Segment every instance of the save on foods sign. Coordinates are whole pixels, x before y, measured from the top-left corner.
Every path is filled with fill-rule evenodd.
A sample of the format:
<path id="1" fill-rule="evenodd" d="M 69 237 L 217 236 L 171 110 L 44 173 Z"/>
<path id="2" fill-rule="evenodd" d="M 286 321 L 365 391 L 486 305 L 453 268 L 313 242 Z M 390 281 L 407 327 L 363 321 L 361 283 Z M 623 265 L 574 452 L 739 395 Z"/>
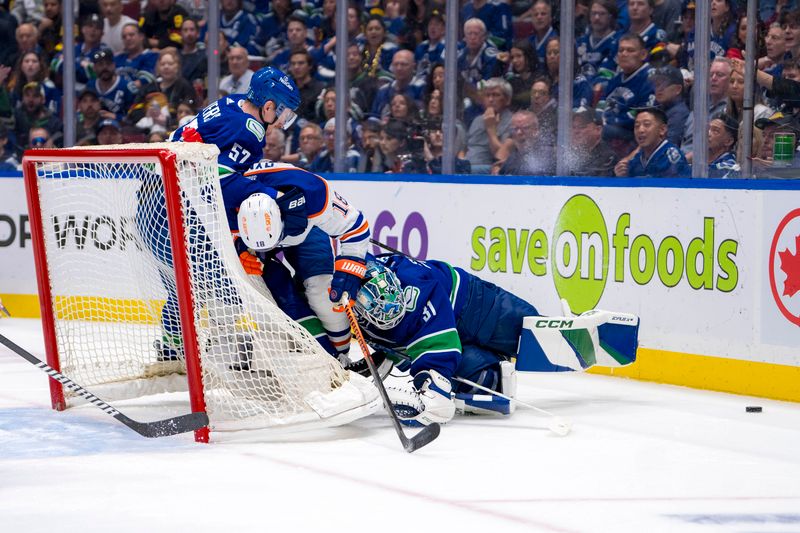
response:
<path id="1" fill-rule="evenodd" d="M 447 260 L 528 300 L 543 314 L 560 315 L 559 298 L 566 298 L 576 312 L 596 307 L 635 313 L 641 317 L 640 341 L 644 348 L 656 351 L 800 367 L 800 290 L 793 283 L 800 267 L 800 212 L 800 190 L 762 190 L 713 188 L 691 187 L 658 187 L 658 179 L 631 187 L 614 186 L 614 180 L 570 186 L 568 179 L 551 186 L 544 179 L 533 185 L 502 185 L 470 183 L 467 177 L 460 183 L 388 183 L 364 181 L 335 182 L 336 187 L 375 222 L 374 237 L 416 257 Z M 777 238 L 772 264 L 770 249 Z"/>

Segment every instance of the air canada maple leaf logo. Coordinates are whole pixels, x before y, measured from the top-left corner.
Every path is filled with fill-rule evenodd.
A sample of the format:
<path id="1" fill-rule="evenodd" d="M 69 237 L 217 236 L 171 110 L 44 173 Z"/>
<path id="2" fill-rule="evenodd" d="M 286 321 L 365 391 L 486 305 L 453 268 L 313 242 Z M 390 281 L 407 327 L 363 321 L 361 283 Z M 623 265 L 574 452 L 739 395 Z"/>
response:
<path id="1" fill-rule="evenodd" d="M 795 325 L 800 326 L 800 207 L 786 214 L 777 226 L 773 235 L 769 253 L 768 271 L 771 294 L 776 305 L 782 316 Z"/>
<path id="2" fill-rule="evenodd" d="M 783 295 L 791 297 L 795 295 L 800 289 L 800 235 L 795 237 L 795 254 L 791 253 L 788 248 L 783 251 L 778 253 L 780 260 L 780 269 L 787 275 L 783 285 Z"/>

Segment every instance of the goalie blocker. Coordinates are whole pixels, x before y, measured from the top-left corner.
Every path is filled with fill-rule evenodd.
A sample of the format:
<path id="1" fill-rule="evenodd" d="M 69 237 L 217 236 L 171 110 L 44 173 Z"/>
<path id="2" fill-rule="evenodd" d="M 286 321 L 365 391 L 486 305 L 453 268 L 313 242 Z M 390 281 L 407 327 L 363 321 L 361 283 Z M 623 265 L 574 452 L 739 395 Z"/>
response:
<path id="1" fill-rule="evenodd" d="M 638 344 L 639 319 L 636 315 L 595 309 L 588 311 L 578 316 L 531 316 L 523 319 L 523 327 L 519 342 L 516 369 L 520 371 L 542 372 L 583 371 L 595 365 L 605 367 L 619 367 L 629 365 L 635 361 Z"/>

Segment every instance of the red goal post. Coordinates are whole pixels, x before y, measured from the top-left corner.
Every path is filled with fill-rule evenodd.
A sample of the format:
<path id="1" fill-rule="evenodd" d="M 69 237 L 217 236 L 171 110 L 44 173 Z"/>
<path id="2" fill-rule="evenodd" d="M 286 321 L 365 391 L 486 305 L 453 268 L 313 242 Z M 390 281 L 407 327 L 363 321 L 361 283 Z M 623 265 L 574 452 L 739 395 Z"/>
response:
<path id="1" fill-rule="evenodd" d="M 246 274 L 237 259 L 223 207 L 216 162 L 217 147 L 195 143 L 150 144 L 26 151 L 23 164 L 48 364 L 109 401 L 151 396 L 157 405 L 165 395 L 187 390 L 192 412 L 208 411 L 211 426 L 196 432 L 195 439 L 202 442 L 251 430 L 298 429 L 342 424 L 369 414 L 377 407 L 377 392 L 363 377 L 345 371 L 307 332 L 278 309 L 261 279 Z M 50 380 L 52 406 L 60 411 L 77 401 L 57 382 Z M 172 346 L 178 361 L 164 357 L 164 345 Z"/>

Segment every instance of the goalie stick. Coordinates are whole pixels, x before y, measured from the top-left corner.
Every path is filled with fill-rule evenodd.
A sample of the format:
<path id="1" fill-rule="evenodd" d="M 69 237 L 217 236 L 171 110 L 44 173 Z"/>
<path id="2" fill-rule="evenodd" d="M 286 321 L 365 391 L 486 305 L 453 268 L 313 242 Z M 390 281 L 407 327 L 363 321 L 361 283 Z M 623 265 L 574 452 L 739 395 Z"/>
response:
<path id="1" fill-rule="evenodd" d="M 411 453 L 435 440 L 440 435 L 440 425 L 435 423 L 425 426 L 411 438 L 407 437 L 403 431 L 391 401 L 373 360 L 366 342 L 356 319 L 352 301 L 345 297 L 343 307 L 354 335 L 362 351 L 375 385 L 378 390 L 395 429 L 405 450 Z"/>
<path id="2" fill-rule="evenodd" d="M 142 436 L 150 438 L 169 436 L 197 430 L 208 425 L 209 421 L 206 412 L 197 412 L 152 422 L 140 422 L 133 420 L 53 368 L 19 346 L 0 333 L 0 342 L 12 351 L 46 373 L 52 378 L 56 380 L 103 411 Z"/>

